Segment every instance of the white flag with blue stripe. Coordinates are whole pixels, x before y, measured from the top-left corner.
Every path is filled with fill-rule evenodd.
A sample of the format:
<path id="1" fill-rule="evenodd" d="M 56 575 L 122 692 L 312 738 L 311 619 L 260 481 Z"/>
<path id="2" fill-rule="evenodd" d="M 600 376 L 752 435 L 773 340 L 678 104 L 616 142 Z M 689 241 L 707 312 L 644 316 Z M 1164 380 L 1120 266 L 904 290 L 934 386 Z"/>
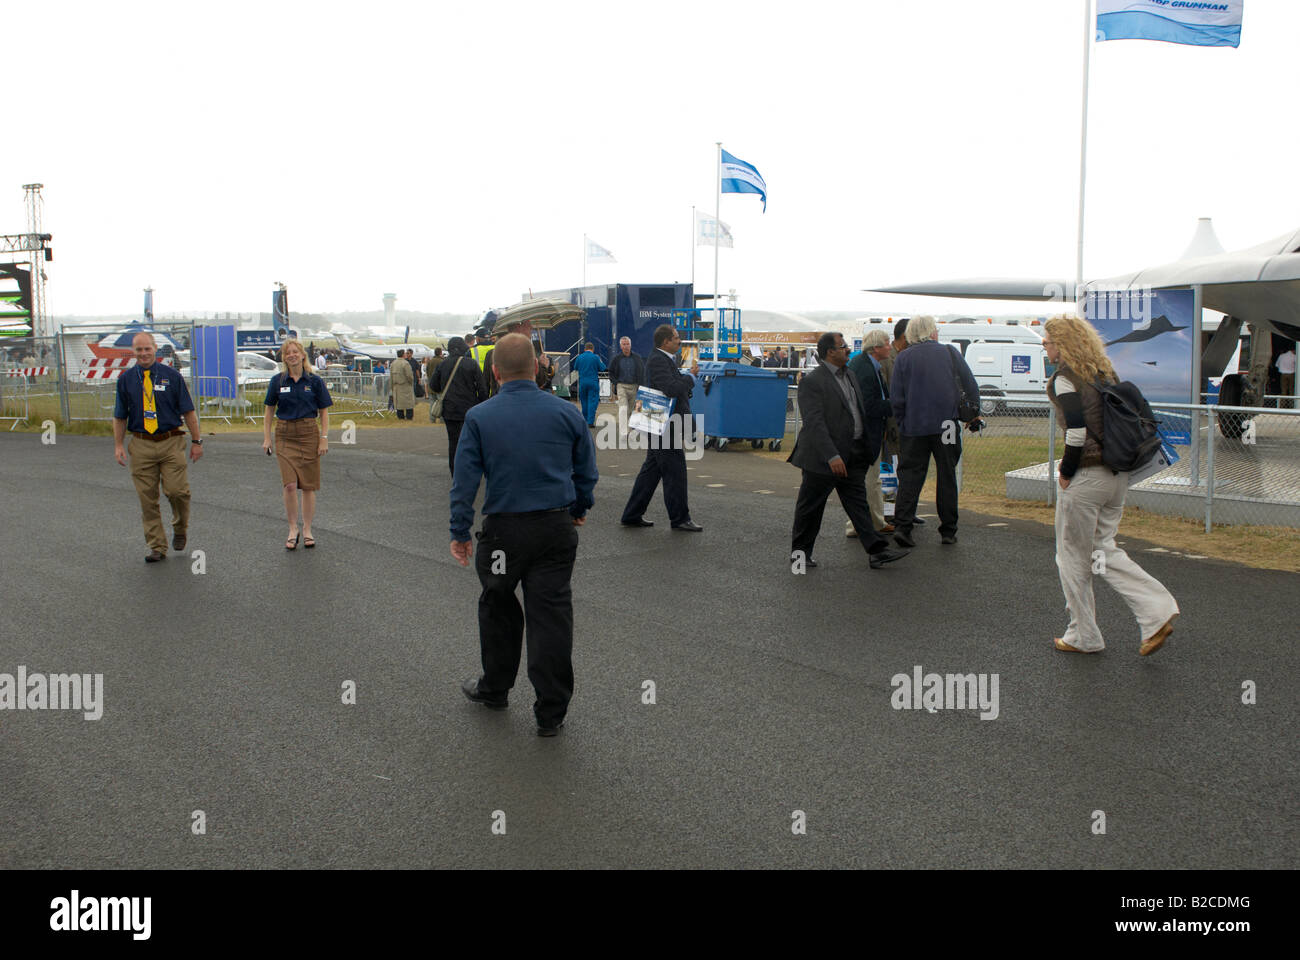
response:
<path id="1" fill-rule="evenodd" d="M 586 260 L 587 263 L 615 263 L 617 262 L 612 252 L 600 245 L 588 239 L 587 241 Z"/>
<path id="2" fill-rule="evenodd" d="M 1244 0 L 1097 0 L 1096 40 L 1145 39 L 1192 45 L 1239 47 Z"/>
<path id="3" fill-rule="evenodd" d="M 721 170 L 720 193 L 752 193 L 761 195 L 764 213 L 766 206 L 766 183 L 755 167 L 722 150 L 721 155 Z"/>

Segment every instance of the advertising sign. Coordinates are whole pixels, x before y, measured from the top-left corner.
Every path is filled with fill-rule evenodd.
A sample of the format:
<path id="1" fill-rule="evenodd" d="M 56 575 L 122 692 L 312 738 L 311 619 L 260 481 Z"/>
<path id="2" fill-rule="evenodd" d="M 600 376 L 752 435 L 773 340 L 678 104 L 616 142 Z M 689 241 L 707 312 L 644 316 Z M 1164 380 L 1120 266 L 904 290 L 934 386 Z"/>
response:
<path id="1" fill-rule="evenodd" d="M 1086 302 L 1086 316 L 1100 334 L 1118 378 L 1136 383 L 1150 403 L 1194 404 L 1192 377 L 1194 318 L 1194 293 L 1188 289 L 1166 290 L 1089 291 Z M 1160 413 L 1161 432 L 1169 443 L 1190 444 L 1189 417 Z"/>

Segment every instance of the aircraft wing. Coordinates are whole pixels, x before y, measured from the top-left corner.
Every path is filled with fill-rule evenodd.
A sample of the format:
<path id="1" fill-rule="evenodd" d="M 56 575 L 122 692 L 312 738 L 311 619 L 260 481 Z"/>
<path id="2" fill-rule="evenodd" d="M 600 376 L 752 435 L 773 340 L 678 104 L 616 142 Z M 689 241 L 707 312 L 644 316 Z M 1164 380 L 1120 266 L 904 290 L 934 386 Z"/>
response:
<path id="1" fill-rule="evenodd" d="M 1300 229 L 1242 250 L 1185 259 L 1125 274 L 1085 282 L 1084 290 L 1113 291 L 1144 288 L 1159 289 L 1201 286 L 1203 307 L 1262 326 L 1289 339 L 1300 339 Z M 1003 277 L 932 281 L 871 289 L 875 292 L 988 300 L 1075 300 L 1075 283 L 1071 281 Z"/>
<path id="2" fill-rule="evenodd" d="M 931 296 L 987 300 L 1012 300 L 1073 301 L 1075 297 L 1075 282 L 1071 280 L 1061 280 L 1026 278 L 1004 278 L 972 278 L 943 281 L 927 281 L 897 286 L 870 288 L 870 292 Z"/>
<path id="3" fill-rule="evenodd" d="M 1263 323 L 1290 339 L 1300 325 L 1300 251 L 1300 230 L 1243 250 L 1178 261 L 1122 275 L 1088 282 L 1087 287 L 1111 290 L 1150 288 L 1183 288 L 1201 284 L 1203 307 L 1255 323 Z"/>

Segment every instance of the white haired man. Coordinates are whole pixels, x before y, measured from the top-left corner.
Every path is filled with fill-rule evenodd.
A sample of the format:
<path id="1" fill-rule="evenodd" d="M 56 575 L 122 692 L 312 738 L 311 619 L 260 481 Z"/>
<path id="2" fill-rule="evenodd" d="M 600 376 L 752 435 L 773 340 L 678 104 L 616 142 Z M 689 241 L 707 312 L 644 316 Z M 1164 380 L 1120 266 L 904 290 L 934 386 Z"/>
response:
<path id="1" fill-rule="evenodd" d="M 626 439 L 628 431 L 627 422 L 635 407 L 637 390 L 645 382 L 645 365 L 643 359 L 632 351 L 631 338 L 624 336 L 619 341 L 620 350 L 612 356 L 608 365 L 611 381 L 615 387 L 619 411 L 619 441 Z"/>
<path id="2" fill-rule="evenodd" d="M 864 404 L 869 406 L 873 400 L 889 403 L 889 388 L 883 362 L 889 358 L 890 342 L 888 334 L 882 329 L 870 329 L 864 336 L 861 353 L 848 363 L 848 369 L 857 379 Z M 888 523 L 884 515 L 884 500 L 880 474 L 880 461 L 883 456 L 892 455 L 888 441 L 888 416 L 881 416 L 880 435 L 883 443 L 878 450 L 868 451 L 874 458 L 865 480 L 870 516 L 873 528 L 881 534 L 894 533 L 894 527 Z M 846 524 L 846 536 L 852 538 L 858 536 L 851 519 Z"/>
<path id="3" fill-rule="evenodd" d="M 978 397 L 978 385 L 964 359 L 956 349 L 938 342 L 938 328 L 932 316 L 912 318 L 905 331 L 908 347 L 896 358 L 890 386 L 892 408 L 899 425 L 900 441 L 894 539 L 900 546 L 913 547 L 912 531 L 919 496 L 933 455 L 936 469 L 936 505 L 940 520 L 939 532 L 944 545 L 957 543 L 958 501 L 956 466 L 962 452 L 958 409 L 959 397 L 957 381 L 968 397 Z M 973 432 L 983 426 L 978 416 L 966 425 Z"/>

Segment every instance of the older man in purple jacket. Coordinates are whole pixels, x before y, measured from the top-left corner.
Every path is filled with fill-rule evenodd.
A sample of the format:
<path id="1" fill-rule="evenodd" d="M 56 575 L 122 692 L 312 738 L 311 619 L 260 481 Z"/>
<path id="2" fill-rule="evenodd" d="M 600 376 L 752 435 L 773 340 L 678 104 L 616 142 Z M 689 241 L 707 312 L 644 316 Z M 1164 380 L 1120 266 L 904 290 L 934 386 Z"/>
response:
<path id="1" fill-rule="evenodd" d="M 896 543 L 907 548 L 915 546 L 912 534 L 918 499 L 927 475 L 931 456 L 936 463 L 936 505 L 940 520 L 939 532 L 943 544 L 957 543 L 958 503 L 956 468 L 961 452 L 957 378 L 969 397 L 978 397 L 978 384 L 963 357 L 955 348 L 938 342 L 937 326 L 932 316 L 913 317 L 906 329 L 908 348 L 897 356 L 890 385 L 892 406 L 900 431 L 898 483 L 894 522 Z M 977 418 L 966 425 L 975 433 L 983 423 Z"/>

